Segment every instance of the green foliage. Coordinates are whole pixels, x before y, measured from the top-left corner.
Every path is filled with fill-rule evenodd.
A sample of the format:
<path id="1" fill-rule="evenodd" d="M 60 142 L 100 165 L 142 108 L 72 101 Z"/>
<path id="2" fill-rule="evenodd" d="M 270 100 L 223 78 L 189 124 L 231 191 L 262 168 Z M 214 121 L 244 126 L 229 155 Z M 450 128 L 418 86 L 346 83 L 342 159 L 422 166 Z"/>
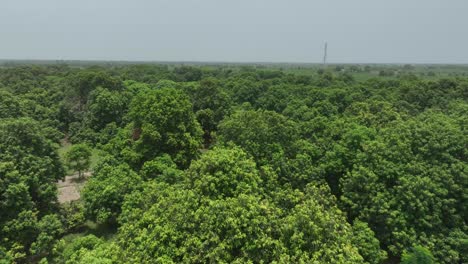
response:
<path id="1" fill-rule="evenodd" d="M 191 109 L 191 105 L 187 96 L 180 91 L 170 88 L 163 88 L 165 89 L 152 90 L 142 92 L 135 96 L 130 106 L 129 117 L 132 122 L 132 124 L 119 133 L 116 138 L 112 140 L 107 148 L 110 152 L 128 162 L 137 168 L 141 167 L 145 161 L 151 160 L 165 153 L 170 155 L 173 161 L 181 167 L 187 167 L 192 159 L 196 157 L 198 153 L 198 148 L 201 142 L 201 129 Z"/>
<path id="2" fill-rule="evenodd" d="M 353 233 L 350 226 L 346 221 L 343 214 L 335 205 L 333 199 L 331 199 L 329 189 L 323 186 L 317 187 L 310 185 L 306 189 L 306 196 L 303 202 L 296 205 L 285 218 L 282 234 L 283 240 L 288 253 L 288 257 L 281 256 L 288 262 L 294 262 L 311 263 L 319 261 L 326 263 L 363 263 L 363 259 L 355 245 L 352 244 Z"/>
<path id="3" fill-rule="evenodd" d="M 127 111 L 129 102 L 131 98 L 131 93 L 125 93 L 118 91 L 114 91 L 101 87 L 99 87 L 90 93 L 88 101 L 88 110 L 87 121 L 90 127 L 97 131 L 101 130 L 106 127 L 106 125 L 113 122 L 117 124 L 121 124 L 123 122 L 123 118 Z"/>
<path id="4" fill-rule="evenodd" d="M 82 202 L 78 200 L 79 201 L 73 201 L 68 203 L 62 204 L 61 209 L 60 215 L 62 216 L 62 223 L 64 223 L 64 227 L 68 232 L 72 232 L 77 230 L 84 225 L 86 218 L 85 220 L 84 210 L 84 206 Z"/>
<path id="5" fill-rule="evenodd" d="M 187 171 L 187 178 L 188 184 L 192 190 L 199 192 L 202 197 L 211 197 L 215 199 L 237 196 L 242 193 L 259 193 L 259 189 L 262 181 L 256 168 L 256 164 L 239 148 L 230 149 L 216 148 L 207 152 L 198 160 L 193 163 Z"/>
<path id="6" fill-rule="evenodd" d="M 68 92 L 70 97 L 74 99 L 78 99 L 78 107 L 81 111 L 86 104 L 89 95 L 92 91 L 98 87 L 104 87 L 113 90 L 118 90 L 122 88 L 122 85 L 119 79 L 113 77 L 106 73 L 101 71 L 79 71 L 79 72 L 69 77 L 69 81 L 71 88 Z"/>
<path id="7" fill-rule="evenodd" d="M 179 170 L 176 165 L 172 160 L 169 155 L 165 154 L 160 157 L 156 157 L 155 159 L 145 162 L 140 172 L 144 180 L 149 180 L 149 179 L 168 183 L 173 184 L 182 181 L 183 175 L 183 171 Z"/>
<path id="8" fill-rule="evenodd" d="M 62 251 L 61 254 L 61 260 L 65 262 L 75 257 L 73 256 L 79 254 L 79 251 L 83 249 L 91 250 L 97 246 L 103 243 L 103 241 L 97 237 L 93 235 L 88 235 L 86 236 L 77 238 L 72 241 L 68 244 L 63 249 L 59 249 Z"/>
<path id="9" fill-rule="evenodd" d="M 120 246 L 124 252 L 124 257 L 123 262 L 143 263 L 152 261 L 156 262 L 171 261 L 182 261 L 183 255 L 188 249 L 184 246 L 184 241 L 190 235 L 189 231 L 193 229 L 195 224 L 191 223 L 195 218 L 196 208 L 200 206 L 194 193 L 190 191 L 180 190 L 167 185 L 153 184 L 148 184 L 141 193 L 135 192 L 124 200 L 125 201 L 119 223 L 121 224 L 118 240 Z M 141 232 L 146 229 L 146 232 Z"/>
<path id="10" fill-rule="evenodd" d="M 187 82 L 194 81 L 198 81 L 202 78 L 202 74 L 201 70 L 197 67 L 186 66 L 182 66 L 174 69 L 174 73 L 177 81 L 189 81 Z"/>
<path id="11" fill-rule="evenodd" d="M 38 246 L 31 251 L 44 252 L 59 233 L 51 230 L 44 230 L 45 222 L 49 222 L 55 227 L 56 222 L 50 222 L 51 218 L 56 216 L 44 216 L 53 212 L 56 207 L 56 190 L 55 182 L 64 176 L 64 171 L 56 150 L 57 145 L 48 138 L 47 130 L 43 129 L 38 123 L 30 119 L 23 118 L 15 120 L 3 119 L 0 124 L 0 227 L 0 245 L 9 251 L 13 249 L 12 258 L 23 258 L 31 246 Z"/>
<path id="12" fill-rule="evenodd" d="M 212 132 L 216 131 L 217 127 L 219 123 L 229 111 L 230 107 L 230 102 L 228 94 L 221 88 L 220 89 L 221 84 L 217 79 L 211 78 L 201 80 L 199 86 L 185 88 L 187 92 L 190 95 L 196 117 L 204 132 L 204 140 L 205 146 L 209 146 L 213 139 Z"/>
<path id="13" fill-rule="evenodd" d="M 375 237 L 375 233 L 369 228 L 367 223 L 356 220 L 353 224 L 353 230 L 352 243 L 358 248 L 359 254 L 363 257 L 365 261 L 371 264 L 378 264 L 383 262 L 387 257 L 387 253 L 380 248 L 380 244 L 379 240 Z"/>
<path id="14" fill-rule="evenodd" d="M 121 211 L 121 206 L 125 195 L 131 192 L 137 188 L 141 181 L 141 177 L 130 168 L 127 164 L 118 162 L 110 158 L 102 160 L 96 167 L 92 177 L 87 183 L 85 187 L 82 191 L 82 196 L 85 209 L 85 215 L 90 219 L 99 223 L 114 223 Z"/>
<path id="15" fill-rule="evenodd" d="M 229 149 L 215 148 L 205 154 L 189 168 L 187 181 L 182 185 L 157 184 L 153 182 L 146 184 L 142 191 L 137 191 L 126 197 L 119 220 L 121 225 L 118 241 L 124 252 L 124 261 L 129 262 L 165 261 L 182 262 L 274 262 L 307 262 L 323 260 L 335 263 L 362 263 L 362 259 L 352 241 L 353 234 L 352 229 L 334 203 L 327 188 L 308 187 L 304 199 L 297 199 L 290 214 L 286 214 L 273 203 L 261 197 L 260 192 L 255 187 L 260 180 L 255 164 L 239 148 Z"/>
<path id="16" fill-rule="evenodd" d="M 283 155 L 287 155 L 290 151 L 290 148 L 297 136 L 297 130 L 294 122 L 289 120 L 283 116 L 274 112 L 261 110 L 257 111 L 245 111 L 241 110 L 234 113 L 223 121 L 219 127 L 219 133 L 220 141 L 227 142 L 232 142 L 240 146 L 255 158 L 256 162 L 262 165 L 267 164 L 271 164 L 280 166 L 279 162 Z"/>
<path id="17" fill-rule="evenodd" d="M 406 248 L 413 244 L 427 241 L 428 234 L 449 234 L 453 227 L 463 225 L 464 212 L 463 205 L 466 200 L 460 189 L 466 184 L 466 164 L 463 160 L 465 150 L 457 142 L 465 141 L 462 131 L 455 122 L 446 116 L 433 114 L 428 118 L 424 116 L 405 122 L 393 123 L 391 127 L 381 130 L 381 136 L 362 145 L 362 150 L 357 153 L 353 162 L 353 166 L 341 181 L 343 195 L 341 199 L 351 217 L 356 217 L 369 223 L 370 227 L 375 230 L 382 244 L 389 248 L 393 254 L 399 254 Z M 439 246 L 448 242 L 438 241 Z M 432 238 L 436 241 L 443 238 Z"/>
<path id="18" fill-rule="evenodd" d="M 8 252 L 5 248 L 1 247 L 0 248 L 0 264 L 8 264 L 13 263 L 14 259 L 10 252 Z"/>
<path id="19" fill-rule="evenodd" d="M 91 159 L 92 152 L 90 147 L 84 144 L 75 144 L 77 145 L 72 145 L 72 146 L 69 151 L 65 154 L 65 158 L 67 162 L 67 166 L 73 170 L 78 172 L 78 174 L 80 178 L 82 177 L 82 173 L 88 169 L 89 169 Z"/>
<path id="20" fill-rule="evenodd" d="M 15 118 L 19 117 L 23 115 L 20 102 L 19 101 L 14 95 L 9 92 L 1 90 L 0 91 L 0 118 Z"/>
<path id="21" fill-rule="evenodd" d="M 119 234 L 119 243 L 124 252 L 124 262 L 145 262 L 153 260 L 157 262 L 171 261 L 176 262 L 273 262 L 307 262 L 323 260 L 335 263 L 362 263 L 362 258 L 351 242 L 352 233 L 343 216 L 336 210 L 326 213 L 311 194 L 310 199 L 296 206 L 291 215 L 283 218 L 281 210 L 269 202 L 256 196 L 243 194 L 225 199 L 209 200 L 199 199 L 194 192 L 166 186 L 151 185 L 142 193 L 135 193 L 128 197 L 121 217 L 122 223 Z M 151 194 L 151 200 L 144 200 L 145 193 Z"/>
<path id="22" fill-rule="evenodd" d="M 190 258 L 198 262 L 232 262 L 236 263 L 255 262 L 270 262 L 278 259 L 282 248 L 282 243 L 278 240 L 279 214 L 279 210 L 266 201 L 254 196 L 241 194 L 237 197 L 211 201 L 201 210 L 199 222 L 201 226 L 195 233 L 197 240 L 194 241 L 196 249 L 195 255 Z"/>
<path id="23" fill-rule="evenodd" d="M 112 243 L 107 243 L 101 239 L 93 235 L 88 235 L 86 236 L 79 237 L 67 243 L 63 240 L 58 242 L 54 250 L 54 263 L 78 264 L 97 263 L 118 263 L 118 256 L 115 255 L 115 247 Z"/>
<path id="24" fill-rule="evenodd" d="M 63 233 L 63 229 L 61 221 L 57 215 L 47 215 L 42 217 L 37 224 L 37 229 L 38 235 L 35 242 L 32 243 L 30 250 L 33 255 L 37 255 L 47 253 L 51 250 L 56 238 Z"/>
<path id="25" fill-rule="evenodd" d="M 402 256 L 402 260 L 401 263 L 404 264 L 429 264 L 436 263 L 434 258 L 431 253 L 427 248 L 420 246 L 415 246 L 413 247 L 412 247 L 411 251 L 407 252 L 405 251 Z"/>
<path id="26" fill-rule="evenodd" d="M 326 69 L 308 65 L 154 65 L 116 63 L 94 66 L 84 62 L 73 62 L 72 68 L 64 64 L 42 65 L 26 65 L 4 64 L 0 69 L 0 262 L 81 263 L 219 263 L 384 263 L 402 259 L 403 263 L 467 263 L 468 234 L 466 225 L 468 134 L 468 82 L 465 65 L 335 65 Z M 84 185 L 80 201 L 58 205 L 56 183 L 65 173 L 56 151 L 60 141 L 69 141 L 77 148 L 74 159 L 79 174 L 89 166 L 89 159 L 97 160 L 83 144 L 106 151 L 110 155 L 97 164 L 94 174 Z M 98 225 L 90 219 L 111 228 L 107 233 L 86 226 Z"/>
<path id="27" fill-rule="evenodd" d="M 237 78 L 231 81 L 227 84 L 227 88 L 228 88 L 232 95 L 231 96 L 236 104 L 248 103 L 251 105 L 256 105 L 256 102 L 263 92 L 264 92 L 265 88 L 253 79 L 251 78 Z"/>

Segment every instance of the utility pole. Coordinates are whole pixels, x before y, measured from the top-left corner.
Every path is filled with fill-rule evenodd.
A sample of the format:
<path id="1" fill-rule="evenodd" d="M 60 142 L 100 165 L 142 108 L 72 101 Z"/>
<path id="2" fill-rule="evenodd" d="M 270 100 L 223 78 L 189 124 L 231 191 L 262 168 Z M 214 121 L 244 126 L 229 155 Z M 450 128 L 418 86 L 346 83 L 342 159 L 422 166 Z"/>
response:
<path id="1" fill-rule="evenodd" d="M 327 42 L 325 42 L 324 50 L 323 65 L 325 67 L 326 67 L 327 61 Z"/>

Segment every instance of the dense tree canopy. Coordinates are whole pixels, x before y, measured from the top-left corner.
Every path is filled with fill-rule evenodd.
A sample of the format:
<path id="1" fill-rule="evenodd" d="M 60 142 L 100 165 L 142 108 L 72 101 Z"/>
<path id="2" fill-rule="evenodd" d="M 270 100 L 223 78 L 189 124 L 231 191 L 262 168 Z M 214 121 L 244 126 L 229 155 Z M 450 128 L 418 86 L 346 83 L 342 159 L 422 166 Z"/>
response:
<path id="1" fill-rule="evenodd" d="M 329 200 L 328 188 L 308 186 L 305 193 L 295 193 L 299 198 L 293 208 L 287 211 L 263 196 L 258 184 L 261 180 L 254 163 L 239 149 L 230 150 L 217 148 L 204 154 L 201 159 L 192 165 L 187 172 L 188 180 L 180 185 L 149 183 L 140 191 L 135 192 L 126 198 L 120 218 L 121 229 L 119 244 L 124 250 L 124 259 L 129 262 L 165 261 L 202 263 L 209 262 L 277 262 L 281 263 L 322 261 L 334 263 L 362 263 L 363 259 L 356 246 L 352 244 L 353 231 L 352 226 L 347 223 L 343 214 L 337 207 L 333 199 Z M 359 244 L 364 246 L 367 251 L 381 255 L 378 243 L 369 229 L 367 234 L 370 241 L 360 241 Z"/>
<path id="2" fill-rule="evenodd" d="M 468 81 L 465 66 L 419 65 L 335 65 L 324 68 L 306 65 L 250 65 L 141 64 L 111 63 L 93 66 L 83 61 L 72 64 L 28 65 L 5 64 L 0 69 L 0 263 L 371 263 L 467 263 L 468 145 Z M 79 200 L 59 204 L 57 184 L 66 174 L 64 164 L 77 171 L 89 170 L 90 177 L 70 184 L 78 186 Z"/>

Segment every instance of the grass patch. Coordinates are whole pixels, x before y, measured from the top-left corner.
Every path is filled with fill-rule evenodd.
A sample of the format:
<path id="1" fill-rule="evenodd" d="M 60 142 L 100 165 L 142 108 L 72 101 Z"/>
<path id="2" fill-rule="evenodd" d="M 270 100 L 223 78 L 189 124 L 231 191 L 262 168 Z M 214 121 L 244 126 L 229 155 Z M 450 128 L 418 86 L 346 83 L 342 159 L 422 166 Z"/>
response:
<path id="1" fill-rule="evenodd" d="M 62 143 L 59 149 L 58 148 L 58 153 L 60 157 L 62 160 L 63 162 L 65 159 L 65 155 L 71 148 L 72 144 L 68 142 L 62 142 Z"/>

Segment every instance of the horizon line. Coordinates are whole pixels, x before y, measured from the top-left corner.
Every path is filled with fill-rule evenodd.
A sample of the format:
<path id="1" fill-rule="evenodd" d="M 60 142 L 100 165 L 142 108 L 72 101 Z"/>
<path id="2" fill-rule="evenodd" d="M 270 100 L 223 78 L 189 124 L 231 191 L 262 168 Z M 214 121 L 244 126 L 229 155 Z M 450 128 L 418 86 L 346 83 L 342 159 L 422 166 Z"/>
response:
<path id="1" fill-rule="evenodd" d="M 113 63 L 146 64 L 201 64 L 260 64 L 258 65 L 266 64 L 270 64 L 311 65 L 323 65 L 323 62 L 302 62 L 280 61 L 227 61 L 193 60 L 132 60 L 110 59 L 12 59 L 0 58 L 0 62 L 52 62 L 56 63 L 61 62 L 79 62 L 100 63 L 104 62 Z M 449 65 L 468 66 L 468 62 L 460 63 L 462 62 L 332 62 L 328 61 L 326 65 Z"/>

